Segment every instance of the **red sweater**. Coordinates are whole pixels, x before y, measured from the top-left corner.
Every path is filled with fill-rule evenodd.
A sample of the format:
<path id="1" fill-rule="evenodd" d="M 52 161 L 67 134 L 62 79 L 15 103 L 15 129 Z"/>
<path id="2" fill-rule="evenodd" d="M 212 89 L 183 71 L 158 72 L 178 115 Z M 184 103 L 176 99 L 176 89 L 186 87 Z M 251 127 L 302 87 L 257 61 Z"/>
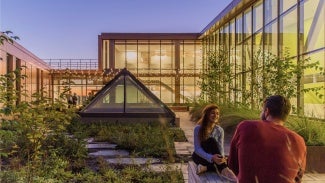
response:
<path id="1" fill-rule="evenodd" d="M 297 177 L 298 173 L 302 176 L 306 166 L 306 147 L 303 138 L 294 132 L 282 126 L 266 121 L 243 121 L 238 126 L 231 143 L 229 158 L 229 166 L 235 173 L 238 177 L 239 183 L 290 183 L 295 182 L 295 177 Z M 296 181 L 301 183 L 301 180 Z"/>

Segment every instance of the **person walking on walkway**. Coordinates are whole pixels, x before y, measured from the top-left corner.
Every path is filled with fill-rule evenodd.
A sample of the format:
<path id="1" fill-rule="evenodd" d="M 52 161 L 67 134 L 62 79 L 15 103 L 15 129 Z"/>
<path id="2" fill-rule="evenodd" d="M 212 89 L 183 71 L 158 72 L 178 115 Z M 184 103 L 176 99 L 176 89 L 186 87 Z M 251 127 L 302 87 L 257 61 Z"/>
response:
<path id="1" fill-rule="evenodd" d="M 227 165 L 227 161 L 224 155 L 224 132 L 223 128 L 219 126 L 219 118 L 220 112 L 218 106 L 214 104 L 211 104 L 206 106 L 203 110 L 202 115 L 194 129 L 194 151 L 192 155 L 192 159 L 197 165 L 197 174 L 200 174 L 206 171 L 215 171 L 228 180 L 236 182 L 237 180 L 235 174 L 229 169 Z"/>
<path id="2" fill-rule="evenodd" d="M 303 138 L 296 133 L 283 126 L 290 112 L 291 106 L 290 101 L 282 96 L 278 95 L 268 97 L 264 102 L 260 120 L 247 120 L 240 123 L 237 128 L 231 142 L 229 158 L 229 166 L 237 176 L 239 183 L 300 183 L 306 166 L 306 146 Z"/>

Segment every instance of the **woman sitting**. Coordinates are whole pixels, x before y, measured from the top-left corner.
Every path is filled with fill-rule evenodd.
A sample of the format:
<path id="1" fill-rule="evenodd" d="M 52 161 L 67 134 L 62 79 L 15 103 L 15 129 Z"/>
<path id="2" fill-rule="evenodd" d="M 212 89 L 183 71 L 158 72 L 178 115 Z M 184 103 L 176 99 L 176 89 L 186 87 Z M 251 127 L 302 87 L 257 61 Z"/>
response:
<path id="1" fill-rule="evenodd" d="M 224 154 L 224 132 L 223 128 L 219 126 L 219 110 L 218 106 L 214 104 L 211 104 L 206 106 L 203 110 L 202 115 L 197 124 L 197 125 L 194 129 L 194 151 L 192 155 L 192 159 L 197 165 L 197 174 L 200 174 L 206 171 L 215 171 L 221 176 L 228 180 L 236 182 L 237 179 L 233 171 L 228 168 L 227 164 L 227 160 Z"/>

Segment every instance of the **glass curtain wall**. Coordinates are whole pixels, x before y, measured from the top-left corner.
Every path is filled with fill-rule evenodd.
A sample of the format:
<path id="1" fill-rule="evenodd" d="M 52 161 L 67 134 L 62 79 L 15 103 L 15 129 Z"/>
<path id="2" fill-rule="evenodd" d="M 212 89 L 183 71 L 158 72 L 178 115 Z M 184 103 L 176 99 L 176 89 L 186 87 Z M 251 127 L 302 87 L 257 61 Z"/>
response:
<path id="1" fill-rule="evenodd" d="M 88 99 L 95 95 L 98 91 L 102 89 L 103 85 L 103 78 L 101 74 L 88 74 L 72 73 L 68 70 L 67 72 L 59 74 L 52 74 L 53 81 L 52 85 L 53 89 L 53 98 L 58 98 L 60 94 L 64 91 L 68 89 L 70 89 L 71 94 L 72 96 L 75 92 L 76 94 L 78 99 L 77 101 L 77 105 L 80 106 L 86 104 Z"/>
<path id="2" fill-rule="evenodd" d="M 121 69 L 126 68 L 134 75 L 161 100 L 165 103 L 173 104 L 174 103 L 184 103 L 188 101 L 195 100 L 200 93 L 199 87 L 197 84 L 199 79 L 198 77 L 202 64 L 201 41 L 179 40 L 115 40 L 114 53 L 114 61 L 115 69 Z M 103 47 L 104 51 L 105 54 L 109 48 L 104 46 Z M 108 59 L 106 62 L 110 62 Z"/>
<path id="3" fill-rule="evenodd" d="M 325 49 L 324 36 L 324 19 L 325 15 L 324 10 L 324 0 L 260 0 L 248 7 L 229 21 L 221 25 L 217 23 L 210 28 L 202 39 L 203 47 L 203 66 L 207 61 L 207 55 L 210 48 L 223 46 L 229 53 L 229 62 L 232 63 L 233 77 L 233 87 L 225 85 L 224 87 L 230 87 L 229 96 L 233 96 L 229 101 L 234 103 L 238 102 L 247 104 L 254 107 L 260 103 L 259 99 L 264 98 L 263 93 L 263 78 L 261 74 L 265 60 L 262 55 L 271 54 L 280 57 L 286 56 L 292 60 L 295 65 L 302 64 L 308 59 L 308 63 L 319 62 L 319 66 L 324 68 Z M 317 96 L 325 94 L 324 88 L 317 91 L 311 91 L 306 93 L 297 91 L 297 98 L 291 99 L 296 108 L 301 108 L 305 115 L 325 118 L 325 99 Z M 304 71 L 301 83 L 301 89 L 305 89 L 315 87 L 325 87 L 325 82 L 324 75 L 321 75 L 320 71 L 310 69 Z"/>
<path id="4" fill-rule="evenodd" d="M 180 79 L 180 102 L 183 103 L 187 102 L 191 102 L 197 99 L 201 93 L 200 89 L 198 85 L 199 80 L 198 75 L 201 71 L 202 67 L 202 55 L 201 51 L 202 51 L 200 42 L 192 41 L 186 41 L 186 40 L 180 42 L 180 67 L 179 65 L 180 71 L 179 75 Z"/>

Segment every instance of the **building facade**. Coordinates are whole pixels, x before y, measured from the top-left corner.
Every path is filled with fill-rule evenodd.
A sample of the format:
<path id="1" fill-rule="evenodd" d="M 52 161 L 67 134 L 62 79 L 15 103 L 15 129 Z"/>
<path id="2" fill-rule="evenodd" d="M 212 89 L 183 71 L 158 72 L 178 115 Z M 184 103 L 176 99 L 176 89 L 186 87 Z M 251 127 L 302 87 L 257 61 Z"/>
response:
<path id="1" fill-rule="evenodd" d="M 154 94 L 164 102 L 168 104 L 181 103 L 185 103 L 192 100 L 200 95 L 200 88 L 198 84 L 200 74 L 202 66 L 202 54 L 201 41 L 198 39 L 199 33 L 102 33 L 99 37 L 99 68 L 105 72 L 105 76 L 109 76 L 114 71 L 126 68 L 151 90 Z"/>
<path id="2" fill-rule="evenodd" d="M 32 94 L 37 92 L 44 91 L 43 94 L 48 97 L 52 97 L 52 85 L 50 75 L 49 76 L 50 69 L 49 65 L 22 46 L 16 42 L 10 43 L 5 41 L 3 45 L 0 45 L 0 75 L 4 75 L 14 71 L 21 68 L 20 75 L 25 78 L 15 80 L 16 83 L 14 83 L 15 90 L 22 94 L 17 98 L 17 102 L 24 101 L 32 101 Z"/>
<path id="3" fill-rule="evenodd" d="M 324 22 L 325 20 L 324 0 L 235 0 L 201 32 L 200 39 L 203 45 L 203 62 L 207 62 L 208 54 L 212 51 L 217 52 L 224 49 L 229 55 L 227 60 L 232 66 L 232 83 L 226 86 L 229 93 L 229 100 L 235 102 L 241 103 L 247 101 L 251 104 L 258 103 L 257 99 L 263 98 L 262 86 L 256 89 L 254 83 L 263 81 L 258 79 L 258 74 L 264 67 L 268 61 L 266 55 L 274 55 L 281 58 L 287 56 L 296 66 L 301 66 L 307 62 L 312 63 L 319 62 L 319 67 L 325 68 L 324 62 L 325 54 Z M 292 100 L 293 105 L 297 108 L 301 108 L 306 115 L 325 118 L 325 93 L 324 89 L 325 85 L 324 73 L 314 69 L 307 69 L 303 74 L 297 87 L 297 97 Z M 324 87 L 318 91 L 298 92 L 300 90 L 318 87 Z M 258 54 L 263 55 L 265 58 L 258 59 Z"/>
<path id="4" fill-rule="evenodd" d="M 122 69 L 126 68 L 153 92 L 160 100 L 167 104 L 183 104 L 189 102 L 196 101 L 201 94 L 201 89 L 200 85 L 202 73 L 208 69 L 209 54 L 223 51 L 228 54 L 226 61 L 231 67 L 230 76 L 232 81 L 223 85 L 226 95 L 221 97 L 227 101 L 235 103 L 247 103 L 251 106 L 260 102 L 259 100 L 266 95 L 263 91 L 263 77 L 258 77 L 267 62 L 265 55 L 273 55 L 280 58 L 286 56 L 296 65 L 300 66 L 307 60 L 311 63 L 319 62 L 318 66 L 324 68 L 325 53 L 324 22 L 325 17 L 324 0 L 234 0 L 199 33 L 103 33 L 98 36 L 98 59 L 86 59 L 46 60 L 50 67 L 43 65 L 33 66 L 40 63 L 21 55 L 17 52 L 11 52 L 9 47 L 1 47 L 0 73 L 5 73 L 21 65 L 27 65 L 26 74 L 30 76 L 25 85 L 31 93 L 46 85 L 51 96 L 55 98 L 67 84 L 79 97 L 78 105 L 86 100 L 88 95 L 92 95 L 98 91 Z M 324 74 L 315 69 L 306 69 L 300 78 L 293 79 L 299 81 L 297 85 L 297 95 L 291 100 L 295 107 L 307 115 L 325 118 L 325 83 Z M 318 91 L 298 92 L 312 87 L 324 87 Z M 262 83 L 258 86 L 254 83 Z"/>

